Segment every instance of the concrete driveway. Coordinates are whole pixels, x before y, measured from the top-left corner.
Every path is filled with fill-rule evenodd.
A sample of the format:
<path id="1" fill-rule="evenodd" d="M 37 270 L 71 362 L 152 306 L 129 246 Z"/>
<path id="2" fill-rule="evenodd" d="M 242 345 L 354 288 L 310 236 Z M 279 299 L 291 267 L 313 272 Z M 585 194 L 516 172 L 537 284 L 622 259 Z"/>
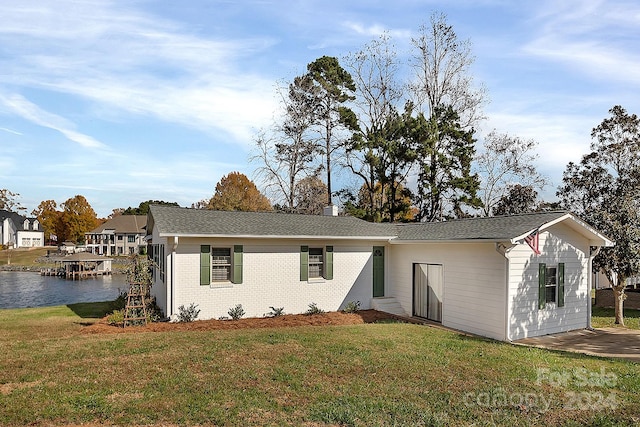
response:
<path id="1" fill-rule="evenodd" d="M 601 328 L 603 329 L 585 330 L 580 330 L 557 334 L 519 340 L 514 342 L 516 344 L 564 351 L 575 352 L 604 357 L 610 357 L 623 358 L 635 362 L 640 362 L 640 331 L 622 328 Z"/>

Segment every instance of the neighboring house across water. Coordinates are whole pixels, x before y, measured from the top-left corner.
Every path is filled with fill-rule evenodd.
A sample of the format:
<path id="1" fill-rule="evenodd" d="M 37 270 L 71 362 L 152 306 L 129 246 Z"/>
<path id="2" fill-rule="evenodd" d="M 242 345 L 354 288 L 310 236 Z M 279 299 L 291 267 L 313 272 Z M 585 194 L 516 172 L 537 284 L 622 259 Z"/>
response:
<path id="1" fill-rule="evenodd" d="M 110 256 L 123 256 L 140 253 L 141 249 L 147 245 L 145 241 L 147 216 L 143 215 L 120 215 L 107 221 L 95 229 L 85 234 L 85 243 L 86 251 L 95 254 Z"/>
<path id="2" fill-rule="evenodd" d="M 350 217 L 297 215 L 293 214 L 210 211 L 152 205 L 149 213 L 147 230 L 151 256 L 155 265 L 152 292 L 164 313 L 175 320 L 181 305 L 198 304 L 201 319 L 225 317 L 230 307 L 241 304 L 249 317 L 262 317 L 273 307 L 283 307 L 286 313 L 302 313 L 313 303 L 323 310 L 340 310 L 352 301 L 360 301 L 362 310 L 372 308 L 403 316 L 423 318 L 463 331 L 505 341 L 584 328 L 590 325 L 592 247 L 610 246 L 614 243 L 569 212 L 550 212 L 504 217 L 479 218 L 436 223 L 399 224 L 374 224 Z"/>
<path id="3" fill-rule="evenodd" d="M 9 246 L 16 248 L 44 247 L 44 233 L 37 219 L 38 218 L 27 218 L 17 213 L 4 210 L 0 210 L 0 236 L 2 245 Z"/>

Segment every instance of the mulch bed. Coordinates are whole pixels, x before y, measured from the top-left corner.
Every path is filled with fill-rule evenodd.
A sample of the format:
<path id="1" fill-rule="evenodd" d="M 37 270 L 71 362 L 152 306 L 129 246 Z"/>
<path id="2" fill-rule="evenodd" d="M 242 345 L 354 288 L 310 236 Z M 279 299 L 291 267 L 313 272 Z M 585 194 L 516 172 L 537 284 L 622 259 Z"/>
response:
<path id="1" fill-rule="evenodd" d="M 355 313 L 331 312 L 313 315 L 297 314 L 266 318 L 250 318 L 235 320 L 202 320 L 186 323 L 172 323 L 168 322 L 152 323 L 145 326 L 131 326 L 126 328 L 107 324 L 106 317 L 84 328 L 81 332 L 89 334 L 103 334 L 126 333 L 186 331 L 228 330 L 258 328 L 274 328 L 308 326 L 321 326 L 352 325 L 378 322 L 376 321 L 394 319 L 392 315 L 374 310 L 363 310 Z"/>

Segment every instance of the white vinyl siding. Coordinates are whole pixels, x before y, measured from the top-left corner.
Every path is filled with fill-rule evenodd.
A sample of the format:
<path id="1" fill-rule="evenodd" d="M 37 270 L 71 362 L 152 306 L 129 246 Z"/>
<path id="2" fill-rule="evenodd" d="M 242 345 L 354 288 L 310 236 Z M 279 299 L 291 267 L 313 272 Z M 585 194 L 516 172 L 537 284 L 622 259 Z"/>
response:
<path id="1" fill-rule="evenodd" d="M 413 263 L 438 264 L 444 266 L 443 285 L 442 325 L 497 339 L 504 339 L 505 332 L 506 259 L 496 251 L 494 244 L 475 244 L 471 243 L 451 244 L 426 243 L 424 244 L 394 244 L 390 246 L 388 263 L 390 272 L 389 281 L 390 295 L 396 298 L 406 313 L 413 313 Z"/>
<path id="2" fill-rule="evenodd" d="M 588 324 L 588 306 L 590 299 L 588 288 L 588 264 L 589 242 L 565 225 L 558 224 L 540 233 L 539 244 L 541 255 L 536 256 L 526 244 L 517 245 L 509 254 L 510 263 L 509 276 L 509 293 L 507 301 L 509 313 L 509 334 L 508 339 L 512 340 L 585 328 Z M 544 263 L 549 267 L 564 263 L 564 307 L 558 307 L 556 303 L 546 303 L 544 308 L 539 308 L 539 263 Z"/>

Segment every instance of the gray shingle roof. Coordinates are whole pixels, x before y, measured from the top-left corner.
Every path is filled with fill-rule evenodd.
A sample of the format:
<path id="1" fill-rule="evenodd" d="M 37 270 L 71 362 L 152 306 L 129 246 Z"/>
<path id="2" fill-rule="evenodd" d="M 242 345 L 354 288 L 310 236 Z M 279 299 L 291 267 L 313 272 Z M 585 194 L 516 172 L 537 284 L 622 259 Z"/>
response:
<path id="1" fill-rule="evenodd" d="M 247 236 L 266 237 L 270 236 L 291 237 L 377 238 L 401 241 L 459 241 L 468 240 L 507 241 L 536 229 L 543 225 L 567 215 L 567 211 L 544 212 L 510 216 L 465 219 L 434 223 L 388 224 L 371 223 L 351 217 L 341 217 L 271 213 L 212 211 L 153 205 L 150 209 L 149 233 L 154 224 L 161 235 L 196 236 Z"/>
<path id="2" fill-rule="evenodd" d="M 374 237 L 384 239 L 394 237 L 395 233 L 393 227 L 388 224 L 375 224 L 351 217 L 340 217 L 261 212 L 239 212 L 203 210 L 154 205 L 150 209 L 151 218 L 161 235 L 182 235 L 255 236 L 259 237 L 274 236 L 290 237 L 294 236 L 352 238 Z"/>
<path id="3" fill-rule="evenodd" d="M 37 229 L 35 230 L 32 229 L 34 221 L 38 218 L 29 218 L 19 214 L 18 213 L 5 210 L 0 210 L 0 222 L 4 221 L 7 217 L 11 221 L 12 221 L 16 230 L 19 231 L 42 231 L 41 225 L 39 223 Z M 29 220 L 29 224 L 27 228 L 24 227 L 24 221 Z"/>
<path id="4" fill-rule="evenodd" d="M 398 240 L 433 240 L 437 241 L 450 240 L 491 240 L 495 241 L 508 240 L 520 236 L 545 224 L 566 215 L 567 211 L 555 211 L 508 216 L 504 216 L 455 220 L 435 223 L 401 224 L 397 225 Z"/>
<path id="5" fill-rule="evenodd" d="M 145 234 L 143 229 L 146 225 L 147 221 L 147 215 L 119 215 L 107 221 L 88 233 L 89 234 L 102 234 L 106 230 L 115 230 L 116 233 L 132 233 Z"/>

